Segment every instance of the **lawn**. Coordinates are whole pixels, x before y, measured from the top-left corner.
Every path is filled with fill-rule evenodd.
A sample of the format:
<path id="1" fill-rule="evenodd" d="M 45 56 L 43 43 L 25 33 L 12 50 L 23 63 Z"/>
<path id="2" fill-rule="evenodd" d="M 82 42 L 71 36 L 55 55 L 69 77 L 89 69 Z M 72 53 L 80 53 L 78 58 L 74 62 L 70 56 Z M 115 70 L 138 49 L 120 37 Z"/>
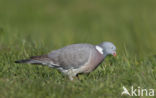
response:
<path id="1" fill-rule="evenodd" d="M 129 95 L 120 96 L 124 85 L 129 91 L 132 86 L 136 88 L 151 89 L 155 89 L 155 97 L 156 95 L 156 5 L 156 0 L 89 0 L 24 0 L 0 0 L 0 98 L 123 98 L 127 98 Z M 52 50 L 58 49 L 70 44 L 79 43 L 85 43 L 98 44 L 104 41 L 111 41 L 117 46 L 117 57 L 108 56 L 105 60 L 96 70 L 89 74 L 85 75 L 79 75 L 79 79 L 71 81 L 56 70 L 44 66 L 25 64 L 14 64 L 15 60 L 27 58 L 31 56 L 46 54 Z M 144 95 L 143 98 L 147 96 Z"/>

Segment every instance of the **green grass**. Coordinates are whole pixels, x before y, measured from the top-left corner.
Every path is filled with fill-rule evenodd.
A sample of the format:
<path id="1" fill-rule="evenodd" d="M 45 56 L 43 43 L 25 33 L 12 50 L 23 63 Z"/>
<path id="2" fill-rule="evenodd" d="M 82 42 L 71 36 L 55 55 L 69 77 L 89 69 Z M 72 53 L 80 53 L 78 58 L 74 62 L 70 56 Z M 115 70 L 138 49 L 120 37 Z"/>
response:
<path id="1" fill-rule="evenodd" d="M 24 0 L 1 0 L 0 3 L 0 98 L 55 98 L 53 97 L 62 98 L 102 98 L 115 98 L 128 97 L 126 96 L 121 96 L 122 86 L 129 88 L 132 86 L 150 89 L 151 88 L 155 89 L 156 94 L 156 30 L 156 0 L 89 0 Z M 71 81 L 56 70 L 47 67 L 24 64 L 15 64 L 14 61 L 20 59 L 26 58 L 30 56 L 45 54 L 52 50 L 54 50 L 73 43 L 87 43 L 98 44 L 104 41 L 112 41 L 116 46 L 118 55 L 116 58 L 110 57 L 106 58 L 105 62 L 100 65 L 97 69 L 88 75 L 80 75 L 80 80 Z"/>

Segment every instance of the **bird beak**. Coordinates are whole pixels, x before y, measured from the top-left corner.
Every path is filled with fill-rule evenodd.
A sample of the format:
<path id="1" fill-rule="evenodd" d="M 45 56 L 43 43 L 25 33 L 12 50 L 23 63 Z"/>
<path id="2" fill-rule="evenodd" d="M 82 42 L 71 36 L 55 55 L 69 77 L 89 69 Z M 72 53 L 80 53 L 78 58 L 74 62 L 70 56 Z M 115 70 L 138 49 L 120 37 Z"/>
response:
<path id="1" fill-rule="evenodd" d="M 115 58 L 117 56 L 116 52 L 114 52 L 113 55 Z"/>

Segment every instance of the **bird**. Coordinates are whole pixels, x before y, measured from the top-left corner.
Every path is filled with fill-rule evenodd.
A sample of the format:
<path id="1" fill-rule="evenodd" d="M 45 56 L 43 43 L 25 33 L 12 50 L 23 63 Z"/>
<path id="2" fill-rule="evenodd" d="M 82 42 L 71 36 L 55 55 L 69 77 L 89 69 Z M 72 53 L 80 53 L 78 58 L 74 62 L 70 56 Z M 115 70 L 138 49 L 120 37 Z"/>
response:
<path id="1" fill-rule="evenodd" d="M 87 74 L 95 70 L 104 60 L 106 56 L 111 55 L 116 56 L 116 49 L 115 45 L 111 42 L 102 42 L 102 43 L 95 45 L 86 43 L 76 44 L 72 44 L 56 50 L 54 50 L 46 54 L 39 56 L 33 56 L 27 59 L 22 60 L 18 60 L 14 62 L 17 63 L 25 63 L 30 64 L 45 65 L 50 67 L 51 68 L 55 68 L 59 71 L 65 75 L 69 77 L 70 80 L 72 80 L 80 74 Z"/>

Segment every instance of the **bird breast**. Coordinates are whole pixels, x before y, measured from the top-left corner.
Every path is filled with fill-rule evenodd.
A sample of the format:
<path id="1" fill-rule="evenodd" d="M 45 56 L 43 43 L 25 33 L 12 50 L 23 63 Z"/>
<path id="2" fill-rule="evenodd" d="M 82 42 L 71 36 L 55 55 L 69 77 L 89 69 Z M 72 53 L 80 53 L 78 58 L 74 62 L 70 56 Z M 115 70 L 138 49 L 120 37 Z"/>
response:
<path id="1" fill-rule="evenodd" d="M 97 68 L 100 63 L 102 63 L 102 62 L 104 59 L 104 55 L 103 55 L 96 50 L 94 51 L 93 51 L 90 58 L 88 62 L 85 66 L 85 70 L 84 73 L 88 73 L 92 71 Z"/>

